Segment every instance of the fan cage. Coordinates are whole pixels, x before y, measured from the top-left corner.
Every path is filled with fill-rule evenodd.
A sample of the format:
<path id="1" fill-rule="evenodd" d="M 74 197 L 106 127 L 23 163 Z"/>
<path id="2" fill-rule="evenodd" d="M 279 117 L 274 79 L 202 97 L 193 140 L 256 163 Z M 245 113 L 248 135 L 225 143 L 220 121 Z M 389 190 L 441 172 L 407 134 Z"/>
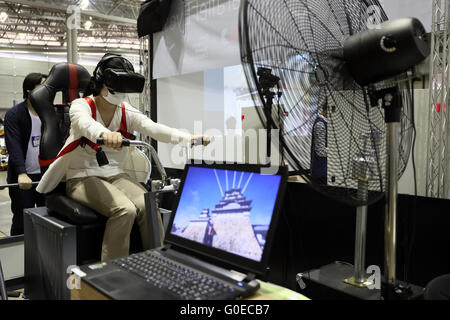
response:
<path id="1" fill-rule="evenodd" d="M 268 68 L 281 79 L 278 87 L 273 89 L 274 93 L 281 92 L 281 97 L 275 96 L 271 110 L 273 122 L 272 128 L 280 131 L 279 139 L 283 157 L 292 174 L 299 175 L 315 189 L 351 206 L 370 205 L 383 197 L 386 189 L 386 163 L 387 159 L 386 128 L 382 106 L 371 106 L 367 88 L 359 86 L 348 73 L 343 56 L 343 43 L 349 36 L 366 30 L 388 19 L 378 0 L 318 0 L 312 1 L 300 0 L 267 1 L 245 0 L 241 2 L 239 28 L 241 48 L 241 58 L 249 89 L 262 124 L 267 128 L 267 120 L 264 110 L 266 98 L 258 78 L 258 68 Z M 407 74 L 375 84 L 378 89 L 396 85 L 403 105 L 400 126 L 398 180 L 402 175 L 408 163 L 412 144 L 413 125 L 412 112 L 412 87 L 407 80 Z M 327 167 L 326 184 L 311 174 L 311 153 L 318 150 L 312 145 L 313 127 L 327 104 L 327 144 L 326 157 Z"/>

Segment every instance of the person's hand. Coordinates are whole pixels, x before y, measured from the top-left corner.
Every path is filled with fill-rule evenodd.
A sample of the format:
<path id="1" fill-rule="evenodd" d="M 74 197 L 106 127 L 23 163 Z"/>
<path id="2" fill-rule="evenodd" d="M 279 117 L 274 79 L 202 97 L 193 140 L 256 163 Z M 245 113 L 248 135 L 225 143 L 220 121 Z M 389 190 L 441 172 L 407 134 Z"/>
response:
<path id="1" fill-rule="evenodd" d="M 121 133 L 117 132 L 105 132 L 101 134 L 101 138 L 105 139 L 104 140 L 104 145 L 112 148 L 119 151 L 122 149 L 122 138 L 123 140 Z"/>
<path id="2" fill-rule="evenodd" d="M 32 185 L 32 181 L 30 177 L 25 173 L 21 173 L 23 174 L 19 174 L 18 178 L 18 182 L 19 188 L 23 190 L 27 190 L 31 189 Z"/>
<path id="3" fill-rule="evenodd" d="M 211 141 L 209 136 L 205 135 L 192 135 L 190 139 L 191 141 L 191 145 L 199 145 L 208 146 Z"/>

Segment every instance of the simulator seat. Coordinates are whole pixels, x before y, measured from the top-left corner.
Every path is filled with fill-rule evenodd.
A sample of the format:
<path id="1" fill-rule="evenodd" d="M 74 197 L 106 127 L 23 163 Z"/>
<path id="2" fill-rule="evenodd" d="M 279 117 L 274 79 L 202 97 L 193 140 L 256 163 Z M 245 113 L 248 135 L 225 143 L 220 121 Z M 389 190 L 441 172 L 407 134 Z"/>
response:
<path id="1" fill-rule="evenodd" d="M 69 109 L 72 101 L 80 97 L 81 90 L 85 88 L 89 82 L 91 77 L 88 71 L 80 65 L 61 63 L 55 65 L 51 70 L 47 79 L 42 86 L 32 92 L 30 99 L 42 122 L 42 130 L 39 155 L 41 160 L 54 159 L 63 146 L 69 134 L 70 126 Z M 101 245 L 106 218 L 87 207 L 66 196 L 65 191 L 65 183 L 61 182 L 58 187 L 46 196 L 46 206 L 49 215 L 71 224 L 77 226 L 77 262 L 82 264 L 94 260 L 100 260 Z M 53 105 L 57 92 L 62 92 L 62 104 Z M 44 173 L 49 166 L 43 166 L 40 171 Z"/>

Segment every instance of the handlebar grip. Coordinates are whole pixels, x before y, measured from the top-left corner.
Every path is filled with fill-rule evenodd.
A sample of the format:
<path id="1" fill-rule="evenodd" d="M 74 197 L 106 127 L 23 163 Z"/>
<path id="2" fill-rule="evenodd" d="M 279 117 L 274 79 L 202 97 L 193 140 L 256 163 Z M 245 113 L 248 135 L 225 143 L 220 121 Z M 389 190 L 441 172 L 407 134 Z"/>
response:
<path id="1" fill-rule="evenodd" d="M 192 139 L 191 142 L 191 147 L 194 146 L 200 146 L 204 145 L 205 139 L 204 141 L 204 137 L 198 137 L 200 138 Z M 211 136 L 207 138 L 207 141 L 209 141 L 209 143 L 213 143 L 215 141 L 215 137 L 213 136 Z"/>
<path id="2" fill-rule="evenodd" d="M 203 138 L 198 138 L 196 139 L 192 139 L 191 142 L 191 146 L 194 146 L 203 145 Z"/>
<path id="3" fill-rule="evenodd" d="M 129 139 L 123 139 L 122 141 L 122 145 L 120 146 L 125 147 L 131 146 L 129 145 L 131 144 Z M 102 138 L 97 138 L 97 142 L 95 142 L 99 145 L 104 145 L 104 139 Z"/>

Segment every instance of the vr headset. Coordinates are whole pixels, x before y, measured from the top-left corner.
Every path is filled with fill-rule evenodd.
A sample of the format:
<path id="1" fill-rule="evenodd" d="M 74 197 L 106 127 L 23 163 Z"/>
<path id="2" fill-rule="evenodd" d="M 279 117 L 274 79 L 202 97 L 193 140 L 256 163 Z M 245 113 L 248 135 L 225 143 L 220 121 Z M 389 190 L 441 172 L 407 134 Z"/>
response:
<path id="1" fill-rule="evenodd" d="M 109 68 L 104 71 L 104 84 L 115 92 L 126 93 L 141 93 L 143 90 L 145 82 L 145 78 L 141 75 L 133 72 L 131 72 Z"/>
<path id="2" fill-rule="evenodd" d="M 134 69 L 131 63 L 120 55 L 116 54 L 106 54 L 99 63 L 94 71 L 94 77 L 97 82 L 102 82 L 110 89 L 115 92 L 124 93 L 141 93 L 143 90 L 146 78 L 139 74 L 134 72 Z M 113 67 L 104 69 L 104 65 L 111 59 L 117 59 L 118 65 Z"/>

